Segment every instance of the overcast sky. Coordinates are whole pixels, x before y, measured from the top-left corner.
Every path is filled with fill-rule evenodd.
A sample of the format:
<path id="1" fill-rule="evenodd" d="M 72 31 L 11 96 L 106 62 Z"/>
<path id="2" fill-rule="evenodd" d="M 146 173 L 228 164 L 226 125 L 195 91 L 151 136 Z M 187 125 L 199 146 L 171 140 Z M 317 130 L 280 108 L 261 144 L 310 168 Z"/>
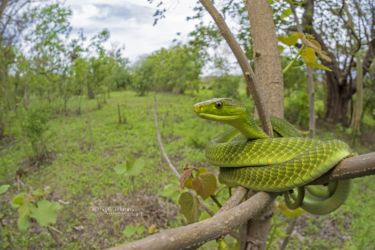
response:
<path id="1" fill-rule="evenodd" d="M 167 0 L 163 1 L 167 9 L 166 18 L 162 20 L 155 26 L 153 26 L 153 14 L 156 9 L 145 0 L 67 0 L 66 4 L 72 8 L 73 12 L 73 17 L 71 22 L 74 29 L 83 29 L 86 35 L 91 36 L 104 28 L 108 28 L 111 34 L 110 42 L 116 44 L 121 45 L 125 45 L 125 51 L 124 56 L 134 62 L 139 56 L 149 53 L 163 47 L 167 47 L 171 44 L 173 39 L 177 37 L 176 33 L 181 31 L 181 37 L 184 39 L 189 32 L 193 30 L 195 24 L 191 21 L 187 22 L 186 17 L 192 14 L 195 1 L 187 0 Z"/>

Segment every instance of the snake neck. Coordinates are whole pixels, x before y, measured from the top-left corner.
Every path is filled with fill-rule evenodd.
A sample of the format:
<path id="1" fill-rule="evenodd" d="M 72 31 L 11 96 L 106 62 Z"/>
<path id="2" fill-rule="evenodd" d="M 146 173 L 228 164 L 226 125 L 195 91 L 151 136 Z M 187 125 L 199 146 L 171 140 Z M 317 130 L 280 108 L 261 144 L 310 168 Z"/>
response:
<path id="1" fill-rule="evenodd" d="M 249 115 L 243 115 L 238 118 L 234 120 L 228 121 L 227 122 L 228 124 L 232 126 L 238 130 L 248 139 L 258 139 L 267 138 L 269 137 L 256 123 Z"/>

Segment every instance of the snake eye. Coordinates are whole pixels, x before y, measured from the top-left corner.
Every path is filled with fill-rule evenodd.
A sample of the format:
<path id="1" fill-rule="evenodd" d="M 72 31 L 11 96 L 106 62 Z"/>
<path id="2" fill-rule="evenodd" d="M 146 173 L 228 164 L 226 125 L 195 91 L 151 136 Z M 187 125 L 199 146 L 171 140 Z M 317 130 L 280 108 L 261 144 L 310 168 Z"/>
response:
<path id="1" fill-rule="evenodd" d="M 221 101 L 217 101 L 215 104 L 215 107 L 218 109 L 222 108 L 223 104 Z"/>

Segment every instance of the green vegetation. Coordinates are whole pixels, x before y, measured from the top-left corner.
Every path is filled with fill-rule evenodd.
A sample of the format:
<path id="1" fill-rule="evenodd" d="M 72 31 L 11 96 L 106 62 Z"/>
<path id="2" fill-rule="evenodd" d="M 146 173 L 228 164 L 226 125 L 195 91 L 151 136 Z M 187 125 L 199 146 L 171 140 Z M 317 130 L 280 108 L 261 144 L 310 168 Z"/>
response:
<path id="1" fill-rule="evenodd" d="M 26 143 L 21 128 L 22 123 L 13 122 L 12 132 L 15 137 L 11 144 L 2 144 L 0 154 L 1 167 L 0 183 L 12 185 L 9 189 L 0 196 L 2 207 L 1 221 L 3 226 L 1 232 L 1 248 L 11 247 L 16 249 L 37 248 L 51 249 L 59 246 L 72 249 L 101 248 L 110 246 L 120 242 L 138 238 L 167 226 L 174 226 L 184 224 L 182 215 L 176 216 L 180 191 L 178 181 L 162 159 L 156 140 L 152 114 L 153 110 L 153 94 L 138 98 L 134 92 L 113 92 L 107 104 L 97 111 L 96 100 L 82 100 L 82 115 L 56 116 L 48 122 L 46 146 L 55 152 L 56 157 L 54 161 L 31 171 L 26 159 L 34 154 L 31 145 Z M 344 206 L 331 215 L 322 217 L 304 215 L 298 219 L 298 234 L 292 236 L 293 246 L 310 246 L 315 248 L 344 246 L 356 249 L 369 249 L 375 243 L 370 236 L 374 233 L 375 223 L 371 219 L 374 203 L 371 199 L 371 191 L 374 187 L 374 176 L 355 180 L 352 194 Z M 185 165 L 207 168 L 203 150 L 208 140 L 225 128 L 196 118 L 191 109 L 192 104 L 211 97 L 211 92 L 202 92 L 199 96 L 193 97 L 158 93 L 159 121 L 164 144 L 169 155 L 181 172 Z M 54 226 L 59 232 L 52 230 L 40 231 L 35 220 L 31 220 L 29 230 L 23 233 L 17 229 L 18 214 L 9 202 L 20 192 L 31 193 L 48 186 L 52 192 L 43 196 L 48 202 L 57 202 L 63 207 L 57 211 L 57 220 Z M 281 211 L 275 218 L 273 247 L 277 248 L 285 232 L 286 224 L 290 221 Z M 341 137 L 349 142 L 351 137 L 337 129 L 335 134 L 330 134 L 322 130 L 320 135 L 324 137 Z M 119 124 L 117 118 L 117 108 L 119 104 L 128 108 L 122 110 L 127 120 L 127 124 Z M 227 196 L 227 192 L 220 187 L 219 199 L 223 201 Z M 217 207 L 212 200 L 207 199 L 209 206 L 216 211 Z M 14 179 L 18 171 L 24 173 L 19 182 Z M 135 171 L 132 166 L 142 168 L 141 172 Z M 202 213 L 199 218 L 207 218 L 208 214 Z M 21 113 L 13 119 L 24 118 Z M 203 172 L 196 177 L 202 179 Z M 138 159 L 134 164 L 132 159 Z M 115 209 L 125 209 L 121 212 Z"/>
<path id="2" fill-rule="evenodd" d="M 186 44 L 178 42 L 168 48 L 162 48 L 144 57 L 133 64 L 124 56 L 124 48 L 116 45 L 108 46 L 111 36 L 109 30 L 104 29 L 89 37 L 82 31 L 78 32 L 71 26 L 72 10 L 64 4 L 46 1 L 4 0 L 0 5 L 0 249 L 100 249 L 143 237 L 166 228 L 178 226 L 210 217 L 208 213 L 199 209 L 198 201 L 202 199 L 210 210 L 216 212 L 229 196 L 228 189 L 216 181 L 217 168 L 211 168 L 205 160 L 204 149 L 209 140 L 227 127 L 198 119 L 191 110 L 194 103 L 214 97 L 233 97 L 244 101 L 246 106 L 254 109 L 242 76 L 234 75 L 226 53 L 221 53 L 222 38 L 215 26 L 201 22 L 191 34 Z M 354 34 L 357 30 L 369 33 L 370 22 L 362 19 L 358 27 L 344 21 L 353 15 L 358 21 L 372 11 L 374 7 L 368 3 L 352 5 L 340 7 L 336 1 L 327 2 L 327 7 L 317 6 L 318 12 L 342 10 L 346 18 L 335 13 L 321 20 L 330 24 L 315 28 L 322 36 L 322 40 L 300 33 L 286 33 L 295 24 L 291 21 L 293 1 L 270 1 L 278 31 L 284 71 L 284 93 L 285 117 L 302 130 L 307 130 L 309 121 L 306 64 L 314 68 L 315 92 L 315 113 L 317 117 L 318 138 L 337 138 L 346 141 L 359 153 L 375 151 L 375 102 L 373 74 L 375 70 L 370 53 L 370 36 L 364 35 L 356 42 L 337 39 L 338 29 L 344 28 Z M 375 221 L 372 216 L 375 202 L 371 197 L 375 187 L 374 176 L 354 180 L 352 195 L 341 209 L 327 216 L 317 217 L 287 210 L 282 202 L 278 201 L 269 240 L 269 249 L 278 249 L 286 235 L 286 226 L 296 220 L 295 232 L 291 235 L 289 247 L 295 249 L 372 249 L 375 244 Z M 254 61 L 244 1 L 224 1 L 222 12 L 240 25 L 234 32 L 251 63 Z M 348 126 L 352 111 L 355 80 L 355 60 L 352 51 L 359 51 L 355 57 L 363 60 L 363 109 L 360 132 Z M 159 124 L 165 149 L 183 177 L 179 181 L 164 162 L 157 141 L 153 117 L 155 96 L 157 100 Z M 237 243 L 230 235 L 222 239 L 206 243 L 202 249 L 234 247 Z M 161 18 L 166 10 L 161 0 L 154 17 Z M 194 8 L 196 15 L 188 19 L 203 18 L 203 7 Z M 212 75 L 203 76 L 210 63 L 214 66 Z M 336 39 L 338 44 L 330 49 L 331 41 Z M 306 6 L 295 3 L 300 12 Z M 316 24 L 306 22 L 307 28 Z"/>

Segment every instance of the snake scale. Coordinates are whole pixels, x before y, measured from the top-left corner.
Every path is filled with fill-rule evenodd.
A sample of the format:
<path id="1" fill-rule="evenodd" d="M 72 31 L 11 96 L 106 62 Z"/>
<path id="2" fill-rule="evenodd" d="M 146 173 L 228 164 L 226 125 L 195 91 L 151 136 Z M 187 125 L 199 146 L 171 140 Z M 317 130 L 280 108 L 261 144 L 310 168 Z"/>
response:
<path id="1" fill-rule="evenodd" d="M 195 104 L 193 110 L 199 117 L 230 125 L 235 128 L 220 135 L 209 143 L 206 148 L 206 158 L 210 164 L 220 167 L 219 181 L 229 186 L 242 186 L 256 191 L 283 192 L 288 207 L 293 209 L 300 207 L 313 214 L 326 214 L 338 208 L 347 198 L 350 188 L 350 181 L 338 181 L 331 183 L 324 188 L 308 186 L 305 194 L 305 185 L 318 178 L 331 169 L 343 159 L 354 154 L 349 146 L 340 140 L 320 140 L 300 137 L 299 131 L 287 121 L 279 118 L 272 118 L 271 120 L 275 134 L 281 137 L 270 138 L 258 125 L 247 110 L 238 101 L 228 98 L 217 98 Z"/>

